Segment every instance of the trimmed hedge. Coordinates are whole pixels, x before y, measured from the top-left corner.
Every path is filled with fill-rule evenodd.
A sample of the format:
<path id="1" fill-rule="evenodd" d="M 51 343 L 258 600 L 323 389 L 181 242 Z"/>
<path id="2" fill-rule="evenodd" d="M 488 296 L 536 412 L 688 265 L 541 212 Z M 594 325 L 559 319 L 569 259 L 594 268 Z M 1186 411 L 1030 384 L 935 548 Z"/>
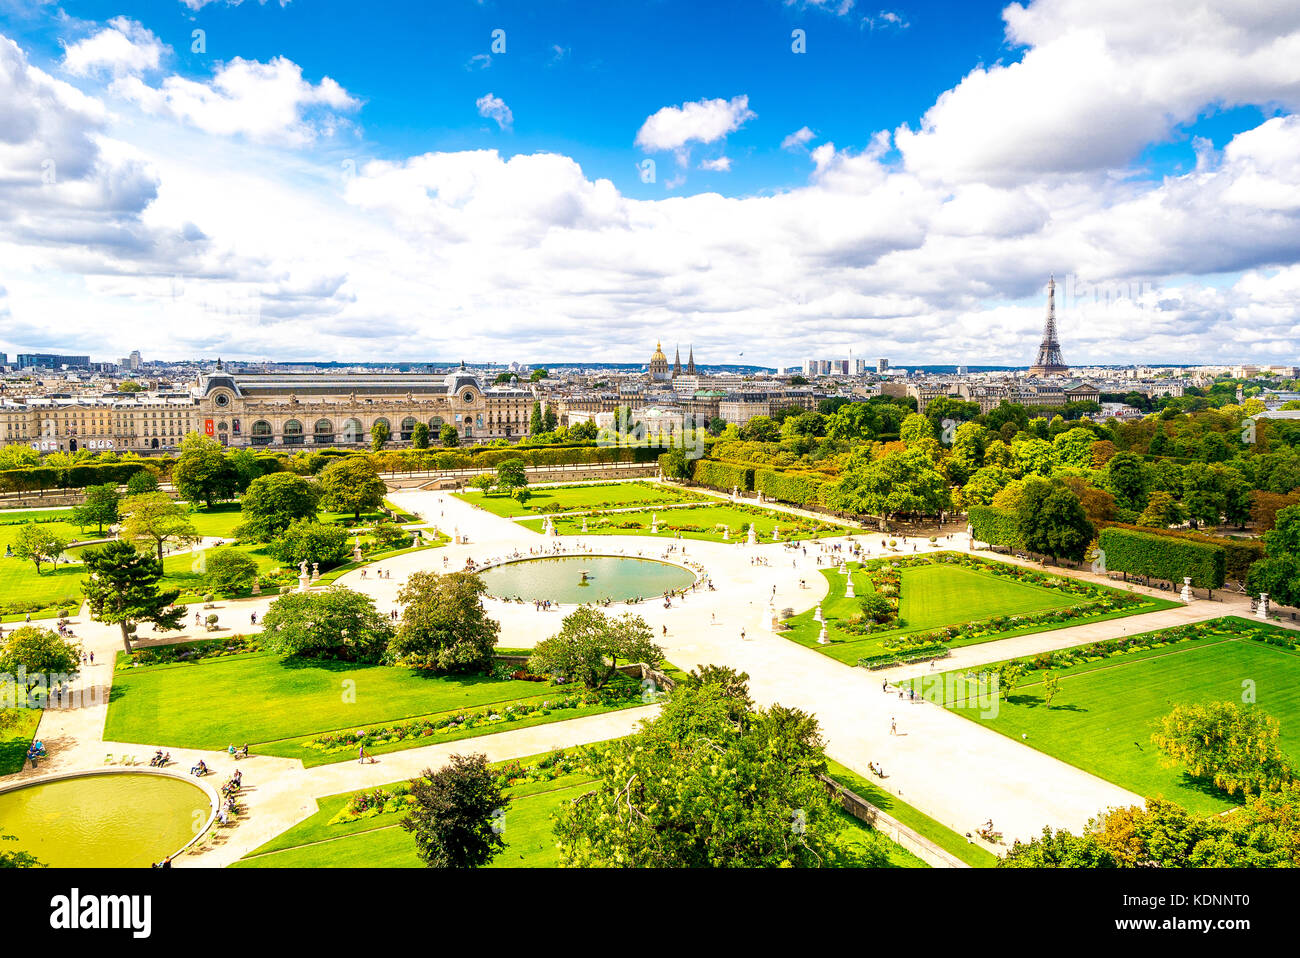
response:
<path id="1" fill-rule="evenodd" d="M 753 472 L 754 489 L 763 493 L 765 497 L 788 503 L 800 505 L 824 505 L 826 491 L 831 484 L 813 475 L 764 469 L 758 469 Z"/>
<path id="2" fill-rule="evenodd" d="M 1244 540 L 1187 530 L 1174 530 L 1154 528 L 1121 523 L 1110 523 L 1107 527 L 1111 527 L 1220 546 L 1225 550 L 1225 576 L 1244 583 L 1249 568 L 1253 563 L 1265 557 L 1265 546 L 1261 540 Z"/>
<path id="3" fill-rule="evenodd" d="M 754 469 L 732 464 L 703 459 L 694 462 L 693 481 L 701 485 L 721 491 L 728 492 L 737 487 L 742 492 L 754 490 Z"/>
<path id="4" fill-rule="evenodd" d="M 1107 570 L 1144 575 L 1179 583 L 1189 575 L 1195 587 L 1211 589 L 1222 587 L 1225 579 L 1226 552 L 1222 546 L 1148 532 L 1112 526 L 1102 530 L 1099 541 Z"/>
<path id="5" fill-rule="evenodd" d="M 80 488 L 108 483 L 125 484 L 131 476 L 145 468 L 144 461 L 127 461 L 121 462 L 80 464 L 67 467 L 37 466 L 0 470 L 0 492 L 26 492 L 68 488 Z"/>
<path id="6" fill-rule="evenodd" d="M 991 506 L 971 506 L 968 513 L 973 539 L 991 544 L 1013 548 L 1018 548 L 1022 546 L 1018 514 L 1009 510 L 998 509 Z"/>

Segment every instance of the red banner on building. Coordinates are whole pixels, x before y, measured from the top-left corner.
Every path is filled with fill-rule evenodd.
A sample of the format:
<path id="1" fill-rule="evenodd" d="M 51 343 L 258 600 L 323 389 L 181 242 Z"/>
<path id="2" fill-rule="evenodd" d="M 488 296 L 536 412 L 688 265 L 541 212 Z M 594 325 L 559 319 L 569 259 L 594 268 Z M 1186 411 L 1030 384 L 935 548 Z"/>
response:
<path id="1" fill-rule="evenodd" d="M 205 419 L 205 434 L 210 437 L 214 435 L 214 421 L 211 419 Z"/>

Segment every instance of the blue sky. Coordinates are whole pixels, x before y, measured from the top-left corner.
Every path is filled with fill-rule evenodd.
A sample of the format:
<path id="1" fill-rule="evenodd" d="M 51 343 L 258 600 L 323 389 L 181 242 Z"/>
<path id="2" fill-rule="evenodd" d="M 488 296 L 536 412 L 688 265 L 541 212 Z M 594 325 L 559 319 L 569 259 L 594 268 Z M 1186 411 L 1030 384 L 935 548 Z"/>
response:
<path id="1" fill-rule="evenodd" d="M 449 323 L 485 358 L 597 354 L 583 333 L 597 319 L 638 356 L 648 336 L 721 345 L 761 329 L 760 361 L 795 363 L 803 354 L 894 353 L 896 362 L 1015 362 L 1039 322 L 1046 272 L 1098 282 L 1140 281 L 1169 295 L 1079 322 L 1075 360 L 1259 353 L 1295 360 L 1293 208 L 1266 195 L 1290 196 L 1286 154 L 1298 81 L 1278 58 L 1298 36 L 1295 11 L 1209 2 L 1206 17 L 1177 16 L 1167 0 L 1132 8 L 1115 0 L 865 6 L 860 0 L 606 3 L 449 0 L 363 5 L 328 0 L 91 2 L 0 1 L 0 34 L 13 43 L 14 70 L 64 91 L 66 118 L 33 92 L 40 123 L 15 114 L 13 128 L 34 130 L 7 161 L 31 177 L 46 155 L 79 174 L 63 195 L 14 191 L 24 228 L 0 234 L 45 281 L 0 273 L 0 348 L 49 346 L 39 316 L 99 313 L 88 349 L 127 352 L 122 335 L 177 308 L 154 289 L 184 287 L 199 320 L 168 337 L 162 351 L 182 354 L 226 343 L 231 354 L 342 357 L 416 337 L 430 350 Z M 793 52 L 793 30 L 805 31 L 806 53 Z M 203 30 L 206 51 L 191 51 L 193 30 Z"/>

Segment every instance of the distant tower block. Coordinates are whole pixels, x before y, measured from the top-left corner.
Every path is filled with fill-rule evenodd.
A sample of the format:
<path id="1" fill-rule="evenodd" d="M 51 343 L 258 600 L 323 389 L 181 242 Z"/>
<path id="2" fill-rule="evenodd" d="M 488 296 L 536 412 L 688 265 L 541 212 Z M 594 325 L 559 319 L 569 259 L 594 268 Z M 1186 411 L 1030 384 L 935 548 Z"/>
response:
<path id="1" fill-rule="evenodd" d="M 1049 290 L 1047 314 L 1042 339 L 1034 365 L 1029 368 L 1030 376 L 1066 375 L 1069 369 L 1063 362 L 1057 333 L 1054 298 L 1055 283 L 1053 274 L 1049 279 Z"/>

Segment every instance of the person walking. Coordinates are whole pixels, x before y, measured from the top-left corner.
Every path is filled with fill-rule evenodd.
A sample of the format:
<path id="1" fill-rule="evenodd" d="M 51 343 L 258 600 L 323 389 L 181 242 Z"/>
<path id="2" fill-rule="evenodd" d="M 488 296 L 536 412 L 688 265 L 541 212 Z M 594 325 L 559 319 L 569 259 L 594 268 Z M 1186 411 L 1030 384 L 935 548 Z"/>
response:
<path id="1" fill-rule="evenodd" d="M 890 726 L 890 735 L 892 736 L 897 734 L 896 721 L 893 717 L 891 717 Z"/>

